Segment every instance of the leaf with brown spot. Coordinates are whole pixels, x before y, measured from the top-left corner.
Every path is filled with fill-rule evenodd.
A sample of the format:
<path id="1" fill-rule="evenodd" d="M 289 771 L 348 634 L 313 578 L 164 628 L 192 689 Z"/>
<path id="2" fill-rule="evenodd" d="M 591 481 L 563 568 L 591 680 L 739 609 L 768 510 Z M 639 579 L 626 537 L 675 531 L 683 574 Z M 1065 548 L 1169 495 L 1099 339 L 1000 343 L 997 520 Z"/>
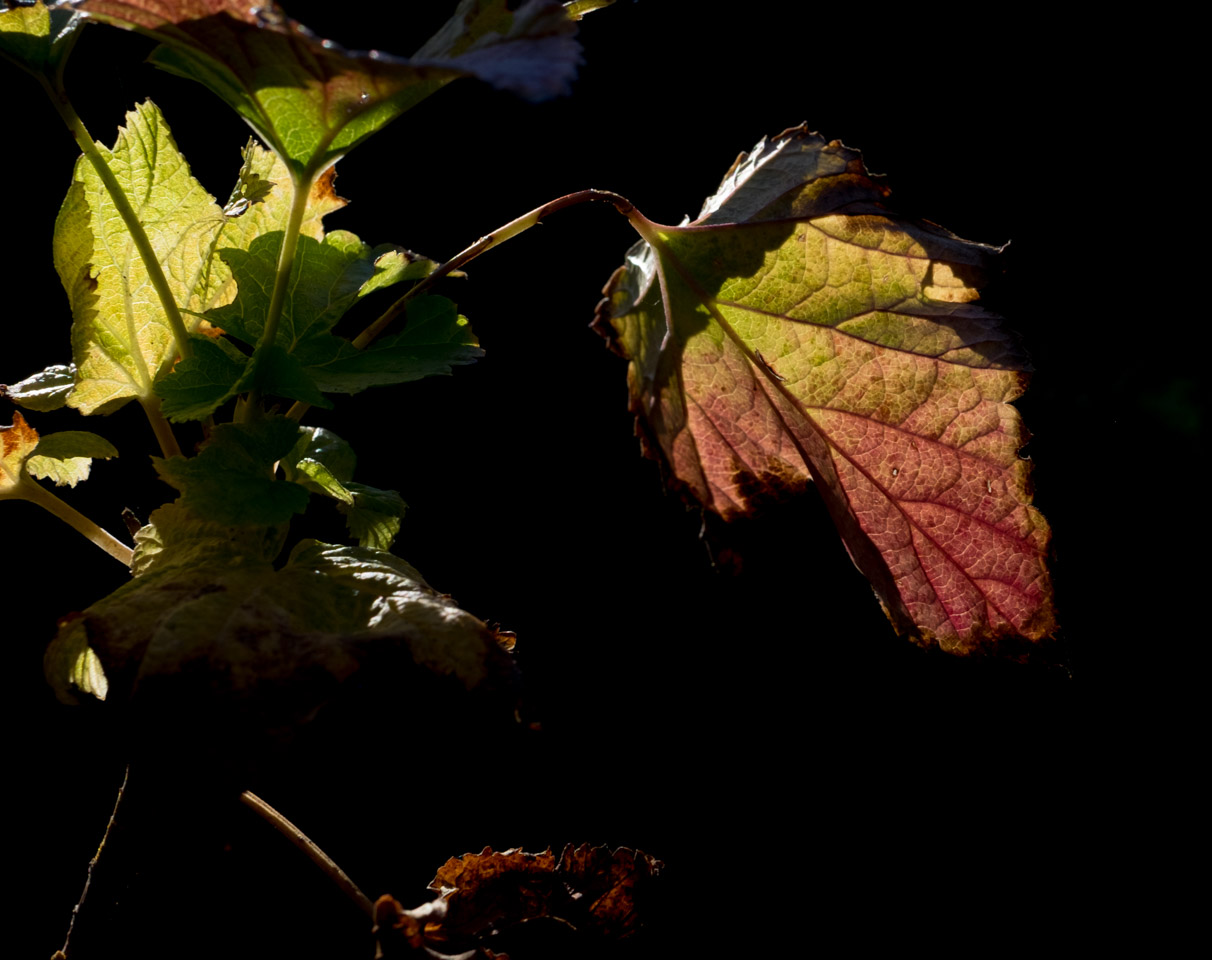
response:
<path id="1" fill-rule="evenodd" d="M 1027 384 L 1025 356 L 997 316 L 977 303 L 980 278 L 995 266 L 999 249 L 960 239 L 934 224 L 898 216 L 884 206 L 889 190 L 866 170 L 858 153 L 800 127 L 761 143 L 736 161 L 695 222 L 668 228 L 629 213 L 642 238 L 610 281 L 594 325 L 627 360 L 631 402 L 646 451 L 663 462 L 675 487 L 724 520 L 753 515 L 759 501 L 796 496 L 814 480 L 855 563 L 870 580 L 896 630 L 919 643 L 961 653 L 990 649 L 1021 657 L 1056 629 L 1047 558 L 1050 530 L 1031 502 L 1029 463 L 1018 455 L 1028 435 L 1011 403 Z"/>

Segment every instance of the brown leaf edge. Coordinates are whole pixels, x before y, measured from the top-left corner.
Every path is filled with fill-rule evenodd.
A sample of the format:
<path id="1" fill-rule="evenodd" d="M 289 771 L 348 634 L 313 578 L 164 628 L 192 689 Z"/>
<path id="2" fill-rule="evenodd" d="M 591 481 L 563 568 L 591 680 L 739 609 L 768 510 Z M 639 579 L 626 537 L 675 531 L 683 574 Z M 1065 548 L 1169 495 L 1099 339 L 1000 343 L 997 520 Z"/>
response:
<path id="1" fill-rule="evenodd" d="M 576 932 L 577 937 L 596 942 L 618 941 L 631 937 L 650 921 L 655 881 L 665 864 L 639 850 L 586 844 L 565 846 L 558 858 L 551 849 L 531 854 L 514 847 L 498 853 L 487 847 L 480 853 L 448 859 L 428 886 L 441 896 L 411 911 L 387 894 L 375 903 L 376 959 L 408 956 L 420 951 L 436 957 L 503 957 L 479 941 L 531 920 L 549 918 Z"/>

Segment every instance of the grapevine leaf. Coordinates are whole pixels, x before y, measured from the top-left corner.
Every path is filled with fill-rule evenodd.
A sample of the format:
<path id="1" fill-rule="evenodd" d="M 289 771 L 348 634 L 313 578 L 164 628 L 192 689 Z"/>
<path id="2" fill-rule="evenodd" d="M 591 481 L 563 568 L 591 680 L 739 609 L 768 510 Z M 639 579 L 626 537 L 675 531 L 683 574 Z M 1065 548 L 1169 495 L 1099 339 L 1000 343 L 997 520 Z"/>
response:
<path id="1" fill-rule="evenodd" d="M 175 421 L 200 420 L 209 416 L 228 399 L 236 394 L 237 386 L 245 375 L 250 359 L 226 340 L 194 335 L 191 339 L 193 350 L 192 356 L 179 361 L 170 373 L 161 378 L 156 385 L 156 394 L 162 398 L 162 414 Z"/>
<path id="2" fill-rule="evenodd" d="M 453 366 L 470 364 L 484 355 L 467 319 L 458 313 L 454 303 L 447 298 L 435 296 L 420 296 L 408 303 L 405 330 L 375 341 L 360 351 L 352 343 L 335 336 L 316 338 L 301 345 L 296 355 L 319 388 L 324 392 L 355 393 L 369 387 L 406 382 L 433 375 L 451 375 Z"/>
<path id="3" fill-rule="evenodd" d="M 118 456 L 118 452 L 110 442 L 95 434 L 83 431 L 64 431 L 41 437 L 34 451 L 25 464 L 27 471 L 36 478 L 49 479 L 59 486 L 67 485 L 72 487 L 89 476 L 92 459 L 98 458 L 107 459 Z"/>
<path id="4" fill-rule="evenodd" d="M 297 439 L 297 423 L 284 417 L 274 417 L 251 423 L 229 423 L 215 427 L 208 442 L 195 457 L 152 458 L 160 477 L 181 492 L 180 503 L 194 513 L 222 525 L 274 525 L 288 521 L 292 515 L 306 510 L 308 492 L 297 484 L 274 478 L 272 466 L 292 449 Z"/>
<path id="5" fill-rule="evenodd" d="M 294 447 L 281 461 L 287 477 L 308 486 L 307 479 L 293 477 L 291 471 L 300 460 L 308 459 L 322 464 L 333 477 L 342 482 L 352 479 L 356 463 L 356 455 L 350 445 L 336 434 L 324 428 L 301 427 Z"/>
<path id="6" fill-rule="evenodd" d="M 341 504 L 337 507 L 346 517 L 347 527 L 362 547 L 388 551 L 399 532 L 407 505 L 397 491 L 380 489 L 353 482 L 346 482 L 344 488 L 352 497 L 349 505 Z"/>
<path id="7" fill-rule="evenodd" d="M 55 265 L 70 300 L 73 314 L 72 342 L 78 382 L 67 403 L 84 413 L 107 412 L 133 397 L 150 399 L 155 378 L 170 365 L 177 352 L 169 323 L 129 232 L 93 166 L 82 157 L 77 163 L 75 178 L 56 221 L 54 240 Z M 113 150 L 99 149 L 138 214 L 179 306 L 194 313 L 204 307 L 214 243 L 224 222 L 220 209 L 190 173 L 158 109 L 149 100 L 128 113 Z"/>
<path id="8" fill-rule="evenodd" d="M 150 59 L 159 68 L 203 83 L 237 111 L 297 172 L 320 170 L 449 81 L 460 76 L 476 76 L 533 100 L 564 93 L 580 60 L 574 25 L 559 4 L 530 0 L 511 13 L 505 0 L 465 0 L 449 23 L 410 60 L 373 52 L 350 52 L 321 39 L 285 15 L 271 0 L 256 5 L 240 0 L 79 0 L 74 7 L 87 15 L 121 27 L 137 29 L 162 42 Z"/>
<path id="9" fill-rule="evenodd" d="M 932 224 L 896 217 L 881 205 L 888 191 L 867 173 L 857 153 L 799 126 L 741 156 L 695 222 L 667 228 L 632 215 L 643 238 L 608 285 L 597 324 L 629 362 L 631 405 L 650 451 L 666 464 L 676 486 L 724 519 L 753 514 L 763 501 L 798 495 L 813 477 L 855 563 L 871 581 L 895 628 L 918 642 L 964 653 L 989 647 L 1016 656 L 1054 631 L 1051 587 L 1045 565 L 1050 530 L 1031 502 L 1028 463 L 1017 455 L 1027 435 L 1011 402 L 1025 387 L 1024 357 L 997 317 L 977 304 L 976 278 L 992 264 L 998 250 L 962 240 Z"/>
<path id="10" fill-rule="evenodd" d="M 5 396 L 25 408 L 39 412 L 48 412 L 63 407 L 75 383 L 75 365 L 53 365 L 15 384 L 0 386 L 0 396 Z"/>
<path id="11" fill-rule="evenodd" d="M 301 475 L 300 479 L 306 479 L 305 487 L 349 505 L 354 504 L 354 496 L 326 465 L 316 460 L 306 458 L 298 461 L 295 466 L 295 470 Z"/>
<path id="12" fill-rule="evenodd" d="M 32 455 L 39 442 L 39 436 L 33 427 L 29 426 L 19 412 L 14 412 L 12 425 L 0 428 L 0 498 L 13 497 L 21 497 L 20 489 L 27 459 Z"/>
<path id="13" fill-rule="evenodd" d="M 0 54 L 31 73 L 52 76 L 62 68 L 78 36 L 77 31 L 84 21 L 77 12 L 69 8 L 49 9 L 40 1 L 29 7 L 14 7 L 0 11 Z"/>
<path id="14" fill-rule="evenodd" d="M 71 705 L 79 704 L 78 693 L 90 695 L 100 700 L 105 700 L 108 693 L 109 683 L 99 657 L 89 644 L 87 632 L 83 621 L 77 616 L 71 616 L 60 622 L 58 636 L 48 647 L 43 660 L 44 671 L 57 697 L 61 702 Z"/>
<path id="15" fill-rule="evenodd" d="M 149 522 L 135 534 L 135 548 L 131 569 L 134 576 L 139 577 L 173 568 L 188 570 L 216 564 L 231 566 L 272 562 L 280 552 L 289 527 L 285 524 L 266 526 L 224 525 L 205 518 L 183 506 L 179 501 L 159 508 L 150 515 Z"/>
<path id="16" fill-rule="evenodd" d="M 247 736 L 278 735 L 303 722 L 363 665 L 395 675 L 408 696 L 424 674 L 463 691 L 497 695 L 510 689 L 513 664 L 486 625 L 428 586 L 415 569 L 396 557 L 370 550 L 302 541 L 279 571 L 266 559 L 281 540 L 264 540 L 264 552 L 241 530 L 223 531 L 179 503 L 155 512 L 151 531 L 141 531 L 137 560 L 144 565 L 137 577 L 83 612 L 78 619 L 119 700 L 132 695 L 149 717 L 142 729 L 172 726 L 174 738 L 190 735 L 217 752 L 248 749 Z M 57 643 L 64 643 L 74 623 L 62 627 Z M 65 677 L 51 675 L 52 685 L 64 687 Z"/>

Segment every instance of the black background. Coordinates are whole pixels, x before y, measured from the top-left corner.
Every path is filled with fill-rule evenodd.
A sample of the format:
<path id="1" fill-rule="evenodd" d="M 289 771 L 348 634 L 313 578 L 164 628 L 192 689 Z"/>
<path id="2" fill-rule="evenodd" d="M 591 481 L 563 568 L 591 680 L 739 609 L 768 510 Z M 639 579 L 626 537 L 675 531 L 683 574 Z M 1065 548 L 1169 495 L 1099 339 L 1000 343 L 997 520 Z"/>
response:
<path id="1" fill-rule="evenodd" d="M 918 650 L 895 636 L 816 501 L 745 535 L 746 569 L 733 578 L 712 571 L 696 516 L 662 491 L 657 465 L 640 457 L 626 406 L 625 366 L 588 327 L 601 288 L 634 238 L 626 221 L 602 204 L 569 209 L 485 257 L 444 289 L 470 318 L 488 356 L 452 376 L 357 396 L 309 422 L 334 426 L 360 452 L 359 480 L 400 489 L 411 508 L 395 550 L 474 614 L 516 631 L 529 708 L 544 730 L 490 756 L 447 734 L 441 718 L 418 729 L 369 728 L 345 757 L 295 755 L 248 782 L 325 847 L 372 897 L 389 891 L 411 905 L 444 857 L 470 850 L 589 841 L 640 847 L 668 862 L 665 942 L 736 950 L 894 936 L 907 943 L 962 939 L 970 924 L 1003 939 L 1075 912 L 1075 892 L 1117 856 L 1090 827 L 1136 753 L 1187 583 L 1179 545 L 1189 529 L 1141 478 L 1161 458 L 1178 475 L 1192 468 L 1197 437 L 1194 358 L 1163 353 L 1127 296 L 1108 298 L 1105 288 L 1164 267 L 1162 255 L 1134 248 L 1108 206 L 1108 191 L 1131 186 L 1138 138 L 1114 111 L 1123 80 L 1074 27 L 932 12 L 886 16 L 846 8 L 734 6 L 724 19 L 697 4 L 642 1 L 598 13 L 581 24 L 586 59 L 572 97 L 534 106 L 466 80 L 449 86 L 339 163 L 338 190 L 351 204 L 327 223 L 442 258 L 543 201 L 589 186 L 621 192 L 657 223 L 693 215 L 740 150 L 799 121 L 863 151 L 870 169 L 889 175 L 895 209 L 931 219 L 972 240 L 1012 244 L 988 298 L 1023 336 L 1038 371 L 1019 407 L 1031 431 L 1037 504 L 1053 525 L 1062 668 L 962 660 Z M 12 780 L 29 844 L 11 869 L 27 878 L 11 916 L 44 956 L 58 946 L 124 769 L 121 727 L 102 713 L 59 707 L 41 680 L 40 656 L 60 614 L 83 608 L 124 581 L 121 568 L 29 504 L 2 507 Z M 182 814 L 152 817 L 159 855 L 133 864 L 134 880 L 81 915 L 79 941 L 101 955 L 370 956 L 365 925 L 291 849 L 236 804 L 157 796 Z M 6 243 L 0 380 L 68 360 L 68 308 L 50 261 L 50 235 L 76 150 L 31 80 L 5 68 Z M 149 94 L 159 103 L 198 179 L 223 201 L 248 130 L 208 92 L 140 64 L 152 45 L 138 37 L 95 27 L 78 44 L 68 86 L 94 137 L 110 143 L 125 110 Z M 66 498 L 115 532 L 123 505 L 144 516 L 173 494 L 147 475 L 152 438 L 134 404 L 108 420 L 81 423 L 74 414 L 30 415 L 39 431 L 88 428 L 114 439 L 122 453 Z M 353 48 L 415 49 L 446 16 L 445 5 L 295 3 L 291 15 Z"/>

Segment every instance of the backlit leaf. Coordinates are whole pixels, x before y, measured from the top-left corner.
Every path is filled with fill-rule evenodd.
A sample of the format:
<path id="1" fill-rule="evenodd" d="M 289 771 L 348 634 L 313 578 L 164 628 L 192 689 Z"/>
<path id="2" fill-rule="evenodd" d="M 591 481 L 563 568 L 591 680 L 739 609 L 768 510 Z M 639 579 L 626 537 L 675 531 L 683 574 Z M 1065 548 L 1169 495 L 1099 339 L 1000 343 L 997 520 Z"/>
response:
<path id="1" fill-rule="evenodd" d="M 535 100 L 564 93 L 579 61 L 579 47 L 573 37 L 575 26 L 558 3 L 530 0 L 511 13 L 504 0 L 465 0 L 449 23 L 410 60 L 374 52 L 352 52 L 319 38 L 286 16 L 271 0 L 80 0 L 75 7 L 89 16 L 121 27 L 137 29 L 163 42 L 150 59 L 162 69 L 203 83 L 236 110 L 297 171 L 318 172 L 403 112 L 456 77 L 472 75 Z"/>
<path id="2" fill-rule="evenodd" d="M 71 50 L 83 18 L 71 8 L 49 9 L 40 1 L 29 7 L 15 7 L 0 11 L 0 55 L 9 59 L 30 72 L 51 75 L 61 67 Z"/>
<path id="3" fill-rule="evenodd" d="M 75 178 L 56 221 L 54 240 L 55 265 L 70 300 L 73 314 L 72 343 L 78 382 L 67 403 L 84 413 L 107 412 L 133 397 L 151 399 L 155 379 L 175 358 L 176 348 L 167 317 L 129 232 L 94 168 L 83 157 L 77 163 Z M 142 223 L 179 307 L 196 312 L 205 307 L 207 280 L 215 240 L 223 223 L 220 207 L 192 176 L 158 109 L 149 100 L 128 113 L 113 150 L 99 149 Z"/>
<path id="4" fill-rule="evenodd" d="M 12 425 L 0 428 L 0 498 L 20 496 L 19 489 L 24 472 L 26 461 L 35 450 L 39 441 L 39 436 L 33 427 L 29 426 L 19 412 L 14 412 Z"/>
<path id="5" fill-rule="evenodd" d="M 93 433 L 82 431 L 64 431 L 41 437 L 33 453 L 26 462 L 26 470 L 34 477 L 51 480 L 57 485 L 74 486 L 89 476 L 92 459 L 98 458 L 107 459 L 118 456 L 118 452 L 109 441 Z"/>
<path id="6" fill-rule="evenodd" d="M 344 485 L 347 492 L 352 495 L 352 504 L 338 504 L 338 508 L 346 517 L 347 527 L 362 547 L 380 550 L 389 550 L 399 532 L 407 505 L 397 491 L 380 489 L 353 482 L 348 482 Z"/>
<path id="7" fill-rule="evenodd" d="M 867 173 L 857 153 L 798 127 L 740 157 L 694 223 L 666 228 L 633 216 L 643 240 L 608 285 L 597 324 L 629 362 L 631 404 L 649 450 L 666 464 L 677 486 L 724 519 L 755 513 L 761 503 L 799 495 L 813 478 L 854 561 L 869 579 L 896 629 L 923 643 L 963 653 L 989 647 L 1017 656 L 1055 629 L 1046 559 L 1050 530 L 1031 502 L 1028 462 L 1017 455 L 1027 435 L 1011 402 L 1026 386 L 1025 358 L 998 318 L 977 303 L 977 280 L 999 251 L 960 239 L 932 224 L 897 217 L 882 206 L 888 191 Z"/>

